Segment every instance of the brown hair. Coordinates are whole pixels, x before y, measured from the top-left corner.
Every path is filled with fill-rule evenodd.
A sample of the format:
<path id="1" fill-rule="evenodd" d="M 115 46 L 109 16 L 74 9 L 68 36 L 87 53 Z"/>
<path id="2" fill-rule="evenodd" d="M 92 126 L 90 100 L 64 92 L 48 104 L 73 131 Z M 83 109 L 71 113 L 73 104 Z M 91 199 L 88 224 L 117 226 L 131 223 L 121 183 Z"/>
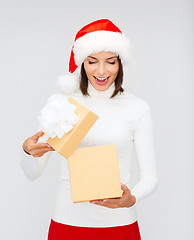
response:
<path id="1" fill-rule="evenodd" d="M 118 74 L 115 80 L 114 85 L 115 83 L 115 88 L 113 93 L 110 98 L 112 98 L 116 96 L 120 91 L 120 93 L 124 92 L 124 89 L 122 88 L 123 78 L 123 68 L 120 57 L 118 55 L 119 69 Z M 80 85 L 80 89 L 83 95 L 86 96 L 90 96 L 88 92 L 88 80 L 84 67 L 84 63 L 82 63 L 81 68 L 81 74 Z"/>

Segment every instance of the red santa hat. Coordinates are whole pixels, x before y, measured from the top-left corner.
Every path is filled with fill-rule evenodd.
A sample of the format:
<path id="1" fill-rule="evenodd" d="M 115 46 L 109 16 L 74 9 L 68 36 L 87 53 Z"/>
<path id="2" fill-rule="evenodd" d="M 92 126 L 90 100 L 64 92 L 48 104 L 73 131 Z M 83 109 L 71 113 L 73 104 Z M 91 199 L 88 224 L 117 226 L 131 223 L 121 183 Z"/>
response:
<path id="1" fill-rule="evenodd" d="M 117 26 L 107 19 L 101 19 L 90 23 L 86 25 L 77 32 L 71 52 L 69 63 L 69 74 L 64 76 L 60 76 L 57 85 L 60 90 L 66 93 L 70 94 L 79 88 L 80 73 L 75 73 L 76 69 L 81 66 L 84 61 L 89 55 L 93 53 L 97 53 L 103 51 L 109 51 L 113 52 L 120 57 L 122 64 L 124 65 L 130 62 L 130 58 L 131 48 L 130 40 L 125 36 Z"/>

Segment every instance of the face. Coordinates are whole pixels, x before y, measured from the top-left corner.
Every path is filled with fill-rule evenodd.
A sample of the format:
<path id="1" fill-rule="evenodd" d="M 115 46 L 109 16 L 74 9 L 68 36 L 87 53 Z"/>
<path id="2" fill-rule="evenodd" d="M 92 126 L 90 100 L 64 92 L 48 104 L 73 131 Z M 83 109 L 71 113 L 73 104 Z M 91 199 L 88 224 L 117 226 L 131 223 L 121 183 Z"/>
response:
<path id="1" fill-rule="evenodd" d="M 119 64 L 118 59 L 116 54 L 112 52 L 107 52 L 103 51 L 98 53 L 92 54 L 87 57 L 84 62 L 84 66 L 87 77 L 90 82 L 95 89 L 99 91 L 104 91 L 108 89 L 110 85 L 114 82 L 118 74 L 119 68 Z"/>

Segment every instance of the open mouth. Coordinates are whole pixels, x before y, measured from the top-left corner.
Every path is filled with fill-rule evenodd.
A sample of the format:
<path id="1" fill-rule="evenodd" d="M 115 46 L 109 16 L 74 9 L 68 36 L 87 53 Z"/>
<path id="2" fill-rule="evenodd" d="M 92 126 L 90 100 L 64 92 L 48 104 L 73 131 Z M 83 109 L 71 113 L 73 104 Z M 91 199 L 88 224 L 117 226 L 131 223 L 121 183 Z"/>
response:
<path id="1" fill-rule="evenodd" d="M 107 83 L 110 76 L 106 78 L 100 78 L 102 77 L 98 78 L 94 76 L 95 79 L 97 84 L 100 85 L 105 85 Z"/>

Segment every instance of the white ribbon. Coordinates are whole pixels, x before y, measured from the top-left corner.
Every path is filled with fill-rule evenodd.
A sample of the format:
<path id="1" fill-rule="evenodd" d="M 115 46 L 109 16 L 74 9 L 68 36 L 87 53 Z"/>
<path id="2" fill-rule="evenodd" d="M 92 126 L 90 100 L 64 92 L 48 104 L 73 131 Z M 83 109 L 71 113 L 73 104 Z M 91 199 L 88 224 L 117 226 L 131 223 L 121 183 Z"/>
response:
<path id="1" fill-rule="evenodd" d="M 39 123 L 41 128 L 44 133 L 45 131 L 45 137 L 46 139 L 51 138 L 55 138 L 56 136 L 60 139 L 66 133 L 67 133 L 73 129 L 73 125 L 75 125 L 78 121 L 80 117 L 80 114 L 75 111 L 76 110 L 76 106 L 72 104 L 66 99 L 63 101 L 51 101 L 41 110 L 41 114 L 38 118 Z"/>

